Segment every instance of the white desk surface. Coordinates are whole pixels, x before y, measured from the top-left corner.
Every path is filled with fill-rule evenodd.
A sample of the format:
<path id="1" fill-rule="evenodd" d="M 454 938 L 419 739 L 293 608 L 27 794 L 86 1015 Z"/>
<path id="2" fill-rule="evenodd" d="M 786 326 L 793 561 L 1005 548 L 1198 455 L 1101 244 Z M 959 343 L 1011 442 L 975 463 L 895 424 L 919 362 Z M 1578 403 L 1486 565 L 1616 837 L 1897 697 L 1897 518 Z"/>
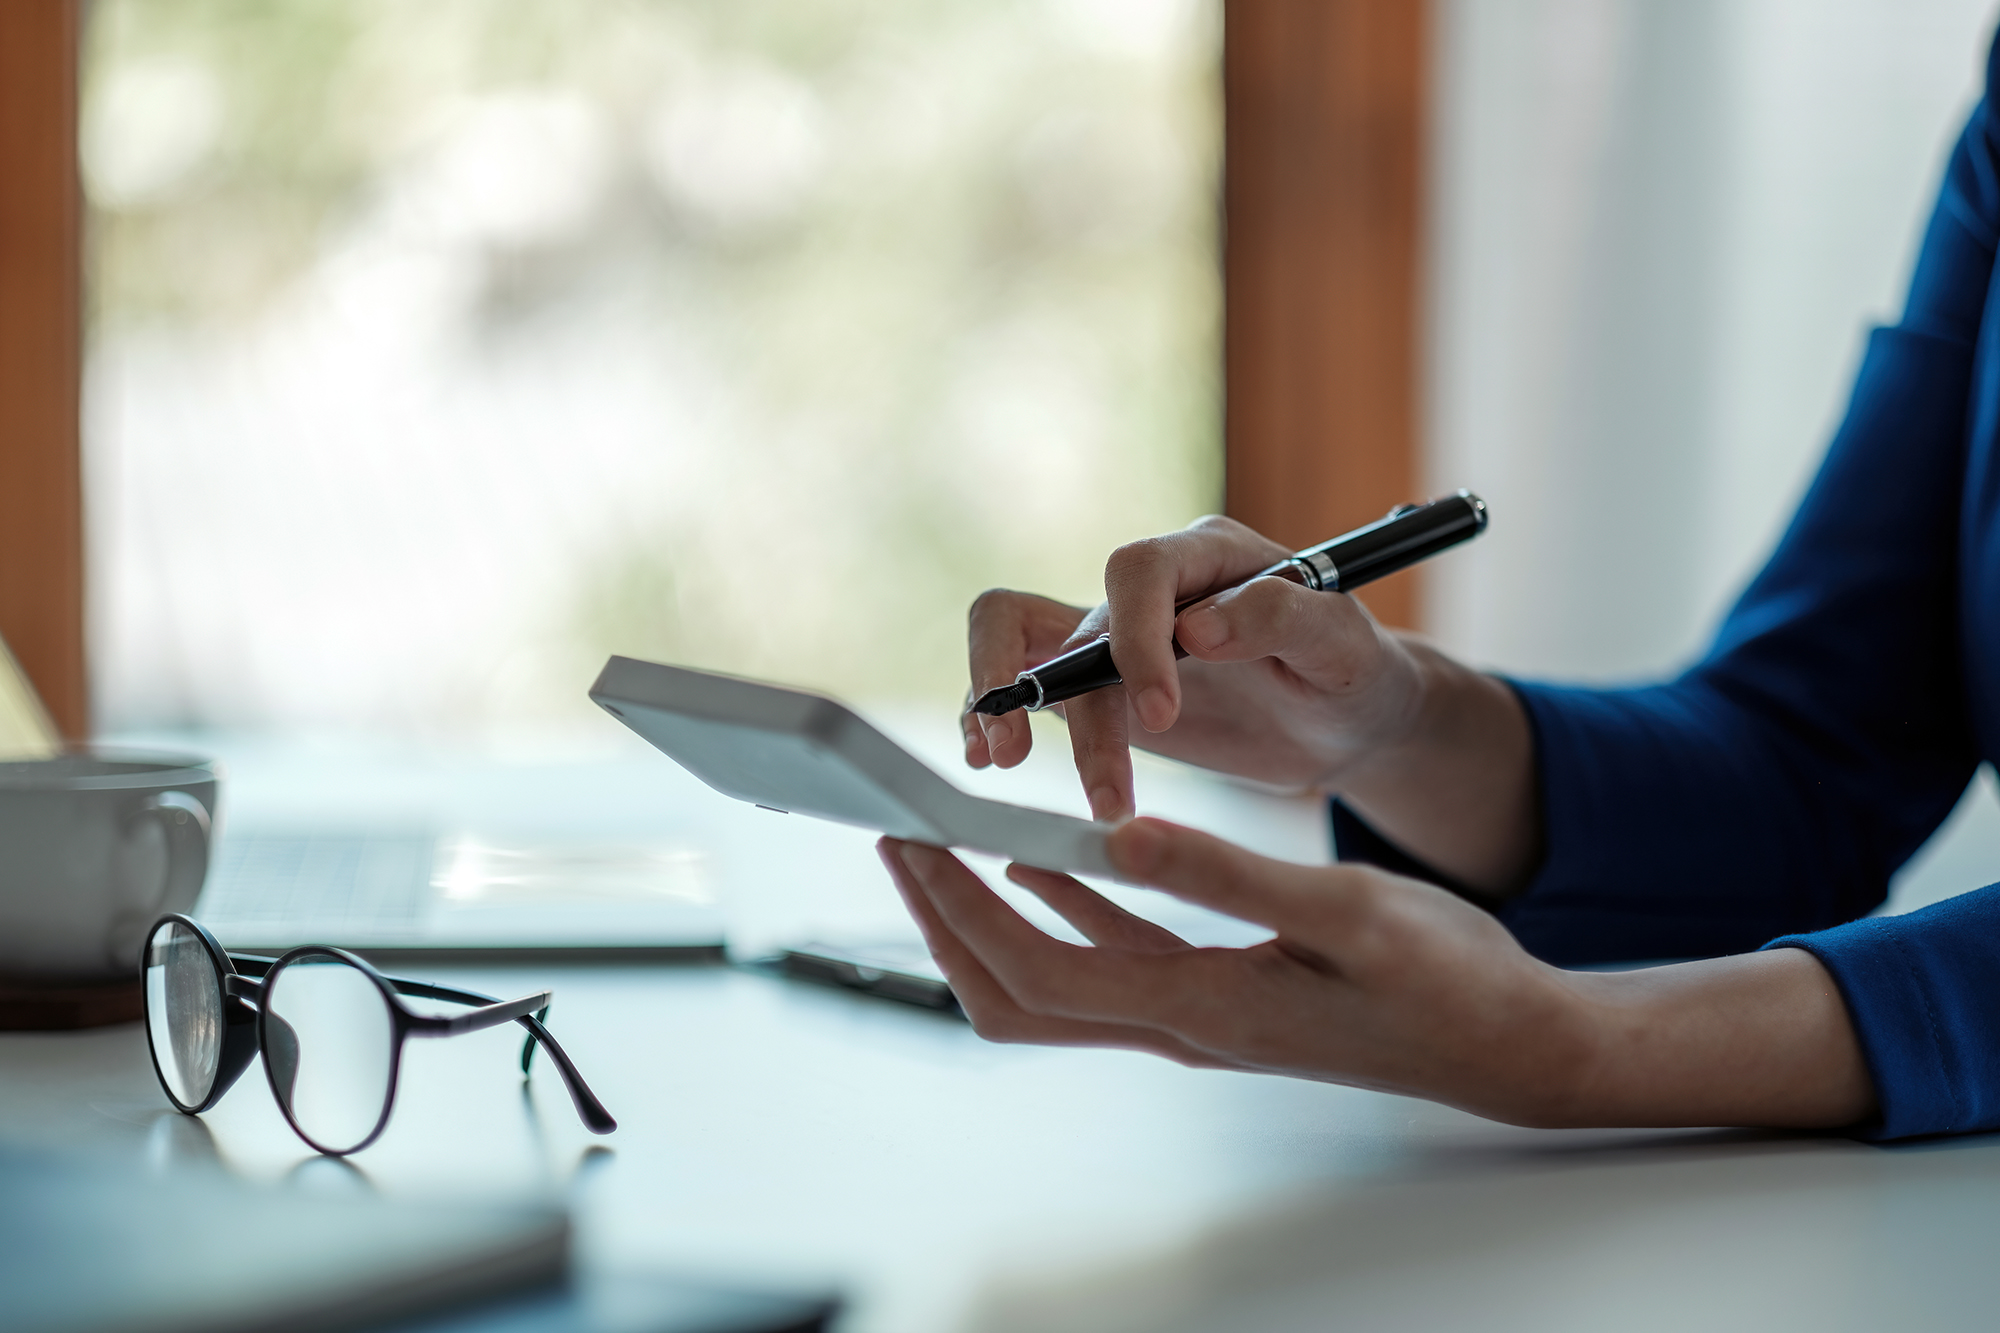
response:
<path id="1" fill-rule="evenodd" d="M 395 1197 L 567 1194 L 577 1211 L 580 1260 L 841 1288 L 851 1300 L 848 1330 L 1388 1329 L 1985 1328 L 2000 1305 L 2000 1140 L 1970 1139 L 1883 1150 L 1836 1138 L 1728 1132 L 1544 1132 L 1516 1130 L 1406 1099 L 1280 1079 L 1189 1070 L 1129 1053 L 992 1047 L 950 1017 L 718 966 L 577 967 L 430 969 L 427 974 L 505 995 L 553 984 L 555 1029 L 622 1126 L 605 1140 L 585 1133 L 545 1064 L 523 1094 L 511 1030 L 409 1045 L 398 1111 L 382 1141 L 344 1167 L 312 1156 L 284 1125 L 256 1068 L 201 1121 L 170 1112 L 154 1081 L 136 1025 L 77 1035 L 0 1034 L 0 1140 L 88 1150 L 151 1172 L 210 1164 L 288 1188 L 373 1188 Z M 1290 818 L 1280 801 L 1262 835 L 1281 844 Z"/>

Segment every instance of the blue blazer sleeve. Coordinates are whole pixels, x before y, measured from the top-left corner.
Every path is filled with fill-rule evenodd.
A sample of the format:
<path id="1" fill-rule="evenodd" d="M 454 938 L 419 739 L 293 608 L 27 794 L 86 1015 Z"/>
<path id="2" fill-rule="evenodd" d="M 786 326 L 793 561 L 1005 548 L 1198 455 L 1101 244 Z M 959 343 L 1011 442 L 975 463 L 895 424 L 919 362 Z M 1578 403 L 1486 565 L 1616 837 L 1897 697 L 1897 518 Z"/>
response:
<path id="1" fill-rule="evenodd" d="M 2000 1128 L 2000 1041 L 1996 1040 L 1995 1004 L 2000 986 L 2000 885 L 1993 885 L 1906 915 L 1860 920 L 1817 933 L 1780 937 L 1764 947 L 1797 947 L 1812 953 L 1831 973 L 1846 1004 L 1878 1097 L 1878 1117 L 1853 1132 L 1877 1140 Z"/>
<path id="2" fill-rule="evenodd" d="M 1856 1132 L 1878 1139 L 2000 1128 L 2000 884 L 1901 917 L 1855 920 L 1883 899 L 1889 877 L 1950 810 L 1983 753 L 2000 758 L 2000 318 L 1986 331 L 2000 211 L 1992 54 L 1986 95 L 1953 151 L 1899 325 L 1872 333 L 1848 413 L 1809 492 L 1772 558 L 1729 615 L 1705 659 L 1674 682 L 1606 691 L 1515 681 L 1534 734 L 1543 821 L 1544 860 L 1523 894 L 1494 908 L 1532 952 L 1557 963 L 1715 955 L 1765 946 L 1807 949 L 1830 971 L 1845 1001 L 1878 1094 L 1880 1119 Z M 1425 873 L 1336 804 L 1335 835 L 1342 856 Z"/>
<path id="3" fill-rule="evenodd" d="M 1872 333 L 1847 412 L 1818 475 L 1771 559 L 1731 611 L 1706 657 L 1676 681 L 1644 688 L 1603 690 L 1514 681 L 1534 732 L 1544 826 L 1544 861 L 1525 891 L 1497 911 L 1531 952 L 1558 963 L 1700 956 L 1745 951 L 1778 933 L 1826 928 L 1862 915 L 1882 900 L 1890 876 L 1949 812 L 1980 759 L 1965 684 L 1959 616 L 1959 534 L 1967 461 L 1968 406 L 2000 219 L 2000 159 L 1989 101 L 1982 101 L 1953 152 L 1900 325 Z"/>

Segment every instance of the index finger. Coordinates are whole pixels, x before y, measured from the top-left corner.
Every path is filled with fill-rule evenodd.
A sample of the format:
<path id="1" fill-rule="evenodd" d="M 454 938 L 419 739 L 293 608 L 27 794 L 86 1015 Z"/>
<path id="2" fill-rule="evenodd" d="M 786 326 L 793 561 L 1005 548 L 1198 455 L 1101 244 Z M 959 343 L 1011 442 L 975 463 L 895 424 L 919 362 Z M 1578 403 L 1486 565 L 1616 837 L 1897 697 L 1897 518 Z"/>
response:
<path id="1" fill-rule="evenodd" d="M 1133 965 L 1168 961 L 1158 954 L 1132 955 L 1116 949 L 1079 947 L 1050 938 L 1020 917 L 961 863 L 942 850 L 884 838 L 877 847 L 955 989 L 967 978 L 961 1001 L 981 1034 L 996 1039 L 1121 1046 L 1148 1051 L 1200 1067 L 1236 1067 L 1226 1054 L 1188 1041 L 1165 1015 L 1189 1007 L 1190 998 L 1172 976 L 1132 972 Z M 1181 950 L 1174 961 L 1192 958 L 1192 951 Z"/>
<path id="2" fill-rule="evenodd" d="M 972 957 L 1015 1003 L 1028 1013 L 1080 1021 L 1123 1023 L 1175 1033 L 1174 1016 L 1188 1001 L 1175 967 L 1194 957 L 1193 951 L 1135 953 L 1121 948 L 1081 946 L 1054 939 L 1023 918 L 949 853 L 920 844 L 903 843 L 897 848 L 906 868 L 926 894 L 940 924 L 967 947 Z"/>
<path id="3" fill-rule="evenodd" d="M 1056 656 L 1086 611 L 1045 597 L 1003 589 L 991 589 L 976 598 L 968 614 L 968 650 L 971 690 L 962 724 L 965 729 L 967 762 L 978 768 L 989 762 L 1008 769 L 1022 762 L 1030 751 L 1031 735 L 1026 712 L 1019 710 L 996 717 L 970 712 L 970 703 L 992 688 L 1013 683 L 1021 671 Z"/>
<path id="4" fill-rule="evenodd" d="M 1282 548 L 1235 520 L 1209 515 L 1181 531 L 1126 544 L 1112 554 L 1104 570 L 1112 654 L 1141 723 L 1152 733 L 1167 730 L 1178 716 L 1180 690 L 1173 648 L 1173 629 L 1178 607 L 1190 600 L 1219 591 L 1261 570 L 1286 554 Z"/>

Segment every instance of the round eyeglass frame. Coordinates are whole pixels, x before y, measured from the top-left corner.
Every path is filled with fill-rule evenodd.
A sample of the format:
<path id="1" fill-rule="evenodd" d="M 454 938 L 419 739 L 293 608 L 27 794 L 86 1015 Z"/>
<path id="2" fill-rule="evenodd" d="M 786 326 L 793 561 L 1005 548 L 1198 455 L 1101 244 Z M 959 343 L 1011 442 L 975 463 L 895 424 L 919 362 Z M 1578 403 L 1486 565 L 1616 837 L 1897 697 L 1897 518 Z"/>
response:
<path id="1" fill-rule="evenodd" d="M 331 1149 L 301 1128 L 286 1098 L 280 1093 L 270 1061 L 264 1060 L 267 1085 L 292 1131 L 317 1152 L 338 1158 L 372 1146 L 386 1127 L 396 1101 L 404 1043 L 410 1036 L 437 1037 L 457 1035 L 512 1021 L 527 1029 L 520 1064 L 525 1078 L 537 1045 L 546 1048 L 565 1084 L 581 1120 L 592 1133 L 607 1134 L 618 1124 L 597 1099 L 545 1024 L 551 995 L 546 991 L 506 1002 L 481 993 L 386 976 L 358 954 L 328 945 L 301 945 L 276 958 L 226 952 L 208 929 L 182 913 L 169 913 L 158 919 L 148 933 L 139 959 L 142 980 L 156 939 L 164 928 L 177 924 L 190 930 L 203 946 L 222 997 L 223 1033 L 215 1073 L 205 1097 L 193 1106 L 179 1100 L 164 1073 L 152 1034 L 151 989 L 142 985 L 148 1053 L 161 1088 L 177 1110 L 195 1116 L 213 1107 L 265 1049 L 264 987 L 287 966 L 311 957 L 328 959 L 354 968 L 372 982 L 390 1013 L 393 1039 L 383 1106 L 369 1135 L 351 1147 Z M 418 1013 L 402 1002 L 403 994 L 474 1006 L 470 1012 L 445 1017 Z"/>

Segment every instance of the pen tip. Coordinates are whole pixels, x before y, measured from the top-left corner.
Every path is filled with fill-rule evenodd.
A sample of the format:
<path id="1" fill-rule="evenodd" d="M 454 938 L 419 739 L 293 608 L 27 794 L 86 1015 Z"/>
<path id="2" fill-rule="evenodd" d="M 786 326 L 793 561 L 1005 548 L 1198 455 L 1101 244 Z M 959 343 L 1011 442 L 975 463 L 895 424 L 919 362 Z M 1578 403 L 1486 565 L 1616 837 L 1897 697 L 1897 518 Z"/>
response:
<path id="1" fill-rule="evenodd" d="M 972 711 L 980 714 L 998 716 L 1024 707 L 1035 698 L 1035 689 L 1032 682 L 1018 682 L 1012 685 L 997 687 L 985 693 L 973 704 Z"/>

